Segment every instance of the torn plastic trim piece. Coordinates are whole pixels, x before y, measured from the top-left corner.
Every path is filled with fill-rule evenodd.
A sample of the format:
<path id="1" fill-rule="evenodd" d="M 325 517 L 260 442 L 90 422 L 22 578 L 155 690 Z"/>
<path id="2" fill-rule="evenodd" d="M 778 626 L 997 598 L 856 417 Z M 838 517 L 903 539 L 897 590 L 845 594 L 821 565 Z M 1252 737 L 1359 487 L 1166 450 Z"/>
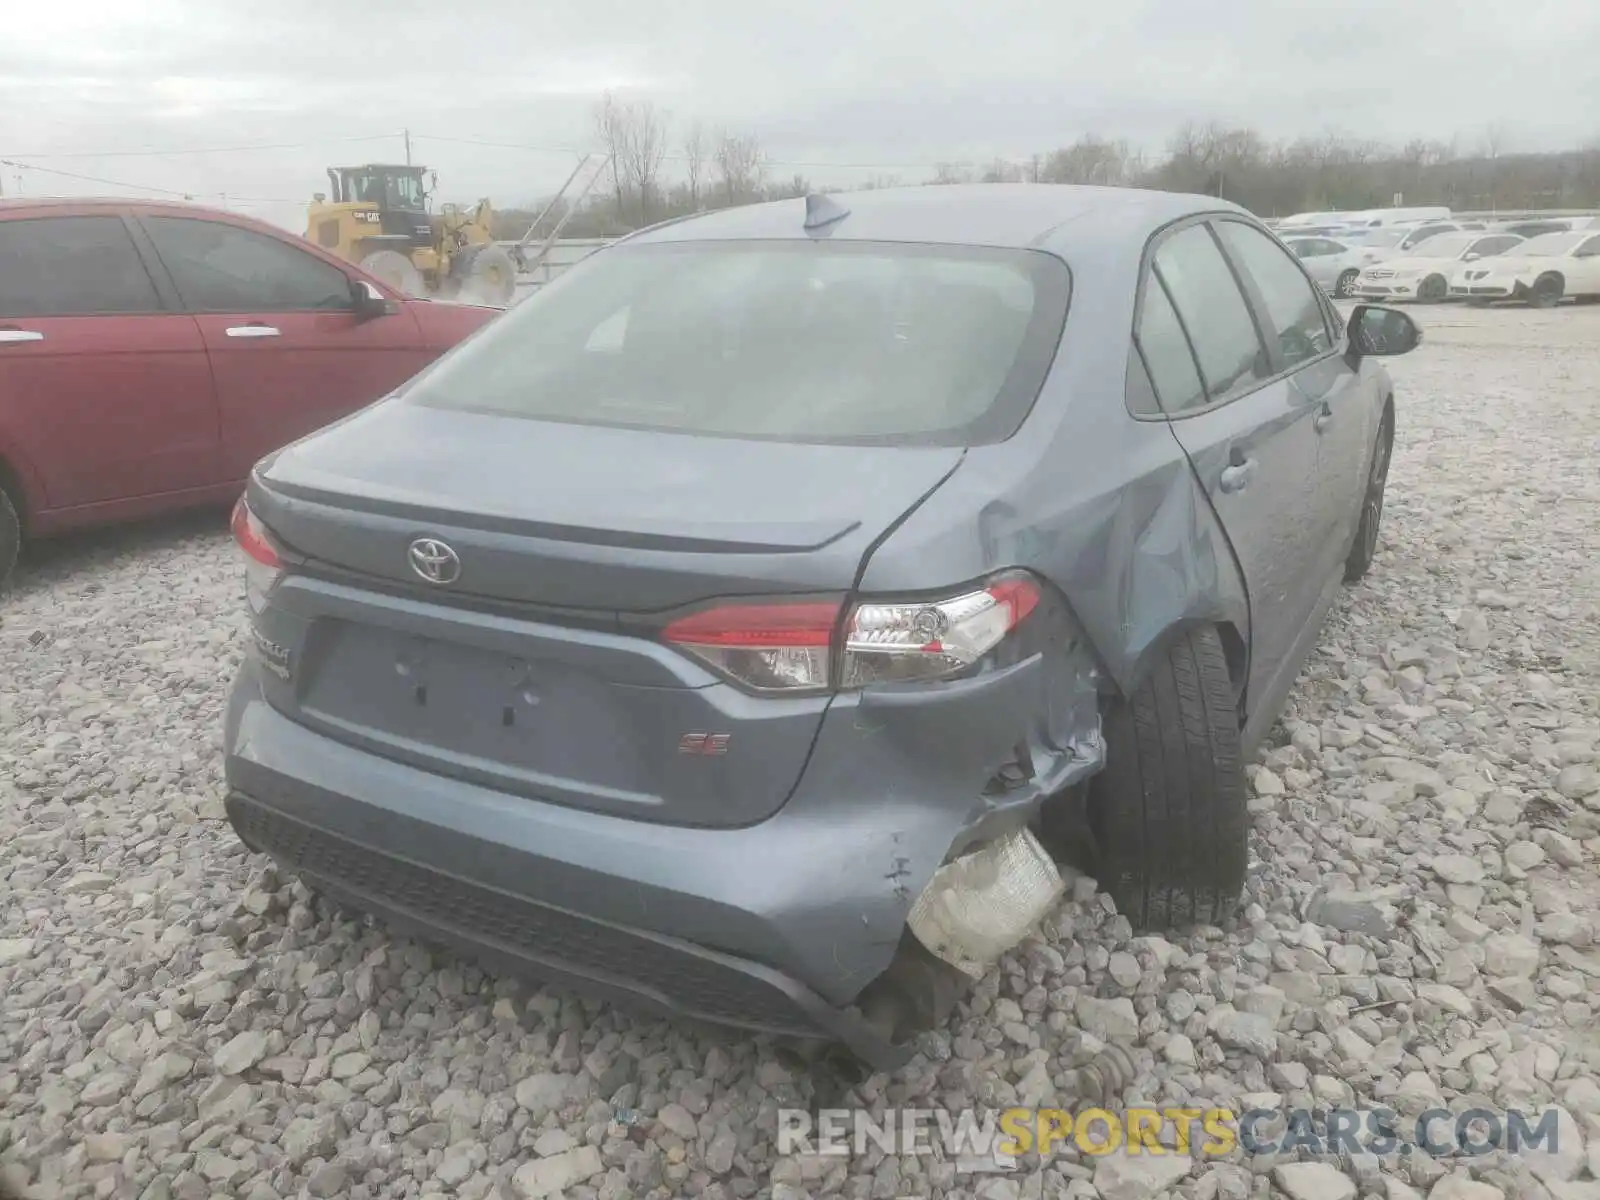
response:
<path id="1" fill-rule="evenodd" d="M 1001 956 L 1025 939 L 1064 891 L 1065 883 L 1053 860 L 1026 826 L 940 866 L 916 900 L 908 917 L 909 928 L 929 951 L 975 980 L 983 978 Z"/>

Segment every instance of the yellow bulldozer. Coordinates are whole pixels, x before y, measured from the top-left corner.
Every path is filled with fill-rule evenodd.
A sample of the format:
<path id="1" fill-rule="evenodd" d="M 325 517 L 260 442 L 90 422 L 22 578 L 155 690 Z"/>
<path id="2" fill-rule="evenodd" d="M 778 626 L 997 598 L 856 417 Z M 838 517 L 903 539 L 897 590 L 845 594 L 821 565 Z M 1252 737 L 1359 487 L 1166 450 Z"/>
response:
<path id="1" fill-rule="evenodd" d="M 493 208 L 486 198 L 470 209 L 444 203 L 437 214 L 431 213 L 431 183 L 437 179 L 420 166 L 371 164 L 327 169 L 332 193 L 317 193 L 309 209 L 307 239 L 353 263 L 406 294 L 505 306 L 514 298 L 519 256 L 496 243 L 492 236 Z"/>

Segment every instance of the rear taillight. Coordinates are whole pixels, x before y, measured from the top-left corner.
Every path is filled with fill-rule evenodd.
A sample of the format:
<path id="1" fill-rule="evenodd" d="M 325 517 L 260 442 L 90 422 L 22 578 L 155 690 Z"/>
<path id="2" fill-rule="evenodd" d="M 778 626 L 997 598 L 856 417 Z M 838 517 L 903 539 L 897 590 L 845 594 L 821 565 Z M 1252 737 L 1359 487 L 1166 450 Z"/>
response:
<path id="1" fill-rule="evenodd" d="M 961 672 L 991 652 L 1034 610 L 1040 599 L 1037 585 L 1029 580 L 1012 577 L 948 599 L 929 602 L 865 603 L 856 606 L 845 626 L 841 686 L 851 688 L 875 683 L 932 680 Z"/>
<path id="2" fill-rule="evenodd" d="M 860 687 L 876 683 L 932 681 L 961 673 L 997 648 L 1040 602 L 1038 584 L 1024 576 L 1009 575 L 951 597 L 922 600 L 876 600 L 855 605 L 842 617 L 838 602 L 743 603 L 720 606 L 677 619 L 664 630 L 664 640 L 697 657 L 748 688 L 766 692 Z"/>
<path id="3" fill-rule="evenodd" d="M 268 594 L 283 573 L 284 564 L 267 531 L 248 506 L 243 496 L 234 507 L 231 520 L 231 530 L 236 542 L 245 556 L 247 601 L 253 613 L 262 612 Z"/>
<path id="4" fill-rule="evenodd" d="M 827 688 L 829 683 L 833 631 L 839 617 L 839 602 L 803 602 L 799 603 L 756 603 L 719 606 L 675 620 L 664 631 L 665 640 L 705 661 L 719 671 L 752 688 L 762 691 Z"/>

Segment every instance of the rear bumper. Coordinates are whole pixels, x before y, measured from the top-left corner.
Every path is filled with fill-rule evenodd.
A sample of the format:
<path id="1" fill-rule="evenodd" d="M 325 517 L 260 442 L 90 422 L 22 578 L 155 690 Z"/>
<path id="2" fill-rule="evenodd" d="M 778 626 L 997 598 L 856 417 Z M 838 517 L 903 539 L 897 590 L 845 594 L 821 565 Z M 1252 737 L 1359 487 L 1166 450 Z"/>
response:
<path id="1" fill-rule="evenodd" d="M 555 979 L 657 1012 L 781 1035 L 839 1040 L 880 1069 L 898 1065 L 906 1055 L 853 1014 L 849 1004 L 894 960 L 912 901 L 951 851 L 1015 827 L 1033 814 L 1041 797 L 1029 790 L 1003 802 L 978 798 L 978 782 L 958 777 L 940 787 L 886 771 L 895 743 L 895 713 L 875 713 L 869 726 L 849 707 L 824 723 L 812 764 L 793 799 L 771 819 L 729 830 L 670 826 L 556 805 L 449 778 L 337 741 L 289 720 L 264 700 L 256 662 L 247 659 L 231 696 L 225 736 L 229 815 L 242 841 L 305 874 L 319 887 L 381 917 L 468 951 L 493 966 Z M 1023 672 L 984 687 L 982 709 L 1004 711 L 1010 691 L 1031 694 Z M 1093 747 L 1050 781 L 1050 791 L 1088 775 L 1100 766 L 1096 724 Z M 933 757 L 931 777 L 960 776 Z"/>
<path id="2" fill-rule="evenodd" d="M 830 1004 L 804 984 L 766 966 L 650 932 L 608 924 L 475 883 L 397 855 L 390 849 L 364 845 L 297 819 L 236 790 L 227 797 L 227 811 L 237 833 L 249 848 L 270 855 L 325 893 L 423 938 L 443 942 L 497 969 L 533 975 L 669 1018 L 697 1020 L 778 1036 L 840 1041 L 877 1069 L 892 1070 L 909 1058 L 910 1048 L 893 1045 L 853 1013 Z"/>

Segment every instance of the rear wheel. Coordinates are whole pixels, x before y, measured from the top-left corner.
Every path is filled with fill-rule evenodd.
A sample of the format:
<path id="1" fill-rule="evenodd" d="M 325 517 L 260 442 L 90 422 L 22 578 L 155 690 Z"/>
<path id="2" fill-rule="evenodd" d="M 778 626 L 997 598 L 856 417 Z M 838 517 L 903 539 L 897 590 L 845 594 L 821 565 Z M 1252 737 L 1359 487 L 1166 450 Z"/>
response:
<path id="1" fill-rule="evenodd" d="M 1564 279 L 1559 275 L 1551 273 L 1542 276 L 1536 281 L 1529 294 L 1528 302 L 1531 307 L 1546 308 L 1556 305 L 1564 294 Z"/>
<path id="2" fill-rule="evenodd" d="M 1348 298 L 1351 293 L 1351 289 L 1358 275 L 1358 270 L 1348 269 L 1341 273 L 1336 282 L 1334 293 L 1336 298 Z"/>
<path id="3" fill-rule="evenodd" d="M 1213 627 L 1191 629 L 1176 638 L 1152 673 L 1127 700 L 1114 703 L 1105 716 L 1106 768 L 1090 782 L 1087 816 L 1095 844 L 1095 878 L 1137 930 L 1220 922 L 1236 909 L 1246 876 L 1248 813 L 1243 773 L 1237 700 L 1220 637 Z"/>
<path id="4" fill-rule="evenodd" d="M 1448 282 L 1443 275 L 1431 275 L 1424 279 L 1418 290 L 1418 299 L 1427 303 L 1438 303 L 1444 301 L 1448 295 Z"/>
<path id="5" fill-rule="evenodd" d="M 1362 502 L 1362 511 L 1354 541 L 1345 565 L 1344 579 L 1346 583 L 1356 583 L 1366 575 L 1375 557 L 1383 511 L 1387 476 L 1392 455 L 1393 429 L 1391 416 L 1386 411 L 1380 430 L 1369 471 L 1369 476 Z"/>
<path id="6" fill-rule="evenodd" d="M 0 589 L 3 589 L 13 570 L 20 552 L 22 537 L 21 521 L 17 508 L 5 490 L 0 487 Z"/>
<path id="7" fill-rule="evenodd" d="M 407 255 L 393 249 L 380 249 L 367 255 L 360 263 L 362 269 L 390 287 L 412 297 L 425 296 L 425 282 L 421 273 Z"/>

